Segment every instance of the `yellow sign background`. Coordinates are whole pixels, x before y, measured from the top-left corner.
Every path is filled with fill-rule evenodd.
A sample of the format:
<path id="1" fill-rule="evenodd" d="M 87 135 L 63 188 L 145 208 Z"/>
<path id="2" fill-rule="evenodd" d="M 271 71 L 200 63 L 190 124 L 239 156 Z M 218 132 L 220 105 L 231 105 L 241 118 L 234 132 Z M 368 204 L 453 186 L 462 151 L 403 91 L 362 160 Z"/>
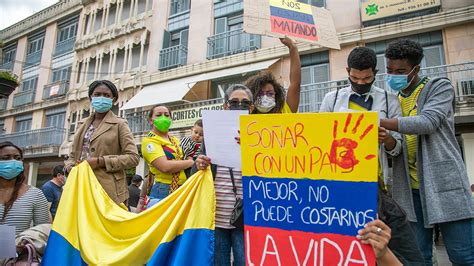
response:
<path id="1" fill-rule="evenodd" d="M 362 181 L 377 182 L 378 154 L 378 121 L 376 112 L 359 112 L 355 113 L 333 113 L 299 114 L 250 115 L 240 116 L 240 129 L 242 156 L 242 171 L 244 176 L 251 176 L 293 178 L 303 178 L 348 181 Z"/>

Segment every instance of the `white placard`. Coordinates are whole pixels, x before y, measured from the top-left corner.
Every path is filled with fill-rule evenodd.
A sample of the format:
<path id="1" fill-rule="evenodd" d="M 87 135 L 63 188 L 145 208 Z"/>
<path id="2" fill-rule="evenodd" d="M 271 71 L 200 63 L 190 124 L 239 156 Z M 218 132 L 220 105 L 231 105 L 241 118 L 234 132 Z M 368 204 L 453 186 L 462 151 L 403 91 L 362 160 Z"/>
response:
<path id="1" fill-rule="evenodd" d="M 204 140 L 207 156 L 211 158 L 211 162 L 217 165 L 235 168 L 236 169 L 241 169 L 241 153 L 240 144 L 238 144 L 235 138 L 239 136 L 240 122 L 240 116 L 248 114 L 248 111 L 236 110 L 221 110 L 223 111 L 204 110 L 202 114 L 204 134 Z"/>

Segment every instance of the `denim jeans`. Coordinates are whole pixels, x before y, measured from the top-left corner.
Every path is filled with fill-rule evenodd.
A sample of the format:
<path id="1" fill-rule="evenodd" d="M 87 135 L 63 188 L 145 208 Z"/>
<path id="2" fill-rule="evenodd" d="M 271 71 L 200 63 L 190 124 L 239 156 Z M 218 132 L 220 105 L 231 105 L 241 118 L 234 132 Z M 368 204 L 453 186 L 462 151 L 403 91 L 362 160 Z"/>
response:
<path id="1" fill-rule="evenodd" d="M 474 223 L 472 219 L 464 219 L 464 220 L 442 223 L 439 224 L 440 229 L 443 240 L 450 260 L 453 265 L 474 265 Z M 432 265 L 433 237 L 433 228 L 424 228 L 424 221 L 419 190 L 412 190 L 417 223 L 411 223 L 415 232 L 417 243 L 422 253 L 426 265 Z"/>
<path id="2" fill-rule="evenodd" d="M 152 187 L 150 194 L 150 197 L 153 198 L 161 200 L 168 196 L 169 194 L 169 189 L 170 185 L 169 184 L 165 184 L 160 182 L 156 182 Z"/>
<path id="3" fill-rule="evenodd" d="M 221 266 L 226 266 L 231 265 L 231 257 L 230 259 L 231 247 L 234 261 L 233 266 L 245 266 L 244 247 L 244 233 L 242 228 L 226 229 L 215 227 L 215 236 L 214 265 Z"/>

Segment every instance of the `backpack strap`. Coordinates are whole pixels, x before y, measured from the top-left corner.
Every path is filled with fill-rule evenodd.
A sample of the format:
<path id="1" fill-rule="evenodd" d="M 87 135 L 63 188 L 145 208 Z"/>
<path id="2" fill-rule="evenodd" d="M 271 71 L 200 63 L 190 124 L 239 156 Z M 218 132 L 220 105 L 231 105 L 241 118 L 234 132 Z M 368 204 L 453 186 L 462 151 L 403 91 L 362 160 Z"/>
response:
<path id="1" fill-rule="evenodd" d="M 387 118 L 389 118 L 389 114 L 388 111 L 389 113 L 388 100 L 388 94 L 386 90 L 384 90 L 385 96 L 385 100 L 386 114 Z"/>
<path id="2" fill-rule="evenodd" d="M 339 91 L 339 87 L 338 89 L 337 87 L 336 92 L 333 104 L 332 111 L 333 113 L 335 108 L 335 107 L 338 96 Z"/>
<path id="3" fill-rule="evenodd" d="M 229 168 L 229 171 L 233 187 L 233 191 L 236 198 L 237 198 L 237 191 L 234 179 L 233 171 L 232 168 Z"/>

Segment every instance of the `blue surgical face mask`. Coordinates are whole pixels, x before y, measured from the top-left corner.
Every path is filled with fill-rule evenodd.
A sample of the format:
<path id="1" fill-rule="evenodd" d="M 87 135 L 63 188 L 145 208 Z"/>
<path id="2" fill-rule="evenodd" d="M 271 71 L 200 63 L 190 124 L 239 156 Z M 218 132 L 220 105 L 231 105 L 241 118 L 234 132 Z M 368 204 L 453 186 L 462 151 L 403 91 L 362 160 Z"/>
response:
<path id="1" fill-rule="evenodd" d="M 100 113 L 104 113 L 108 111 L 112 108 L 113 101 L 111 98 L 103 97 L 92 97 L 91 105 L 95 110 L 96 112 Z"/>
<path id="2" fill-rule="evenodd" d="M 0 160 L 0 177 L 1 177 L 7 180 L 11 180 L 18 176 L 24 169 L 23 163 L 22 161 L 14 160 Z"/>
<path id="3" fill-rule="evenodd" d="M 407 88 L 413 80 L 415 76 L 414 75 L 410 81 L 408 81 L 408 77 L 413 71 L 416 67 L 416 65 L 410 72 L 409 74 L 401 74 L 397 75 L 391 74 L 387 74 L 386 79 L 386 83 L 388 87 L 394 91 L 398 92 L 403 90 Z"/>

